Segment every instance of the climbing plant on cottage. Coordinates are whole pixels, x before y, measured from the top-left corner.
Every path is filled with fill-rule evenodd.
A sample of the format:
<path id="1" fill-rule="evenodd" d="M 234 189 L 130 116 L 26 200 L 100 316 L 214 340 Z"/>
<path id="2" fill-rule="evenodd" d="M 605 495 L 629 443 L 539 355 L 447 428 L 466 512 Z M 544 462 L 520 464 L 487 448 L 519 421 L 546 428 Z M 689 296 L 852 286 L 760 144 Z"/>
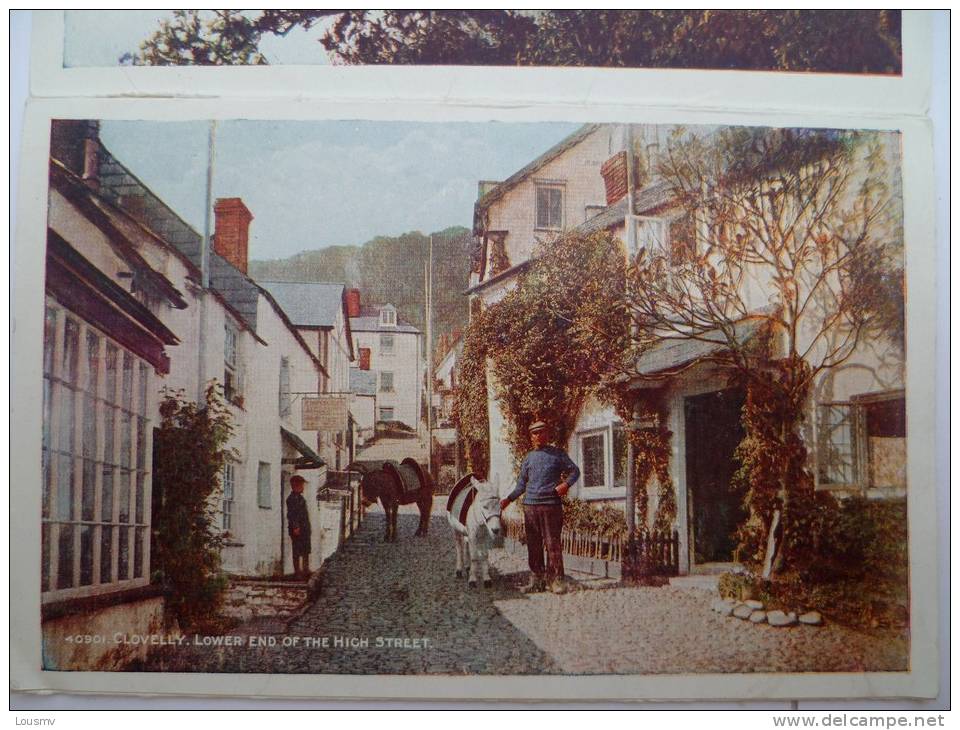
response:
<path id="1" fill-rule="evenodd" d="M 697 360 L 715 363 L 746 389 L 745 437 L 738 451 L 741 479 L 746 480 L 749 520 L 741 527 L 739 557 L 770 575 L 786 570 L 806 571 L 816 560 L 819 537 L 836 506 L 832 498 L 814 490 L 801 431 L 812 386 L 819 375 L 846 362 L 865 338 L 879 334 L 902 312 L 902 224 L 900 207 L 891 191 L 881 146 L 876 135 L 818 130 L 726 128 L 706 138 L 678 129 L 656 171 L 669 187 L 676 205 L 668 245 L 642 247 L 627 273 L 627 304 L 637 324 L 634 345 L 642 351 L 666 340 L 703 343 L 709 352 Z"/>
<path id="2" fill-rule="evenodd" d="M 619 367 L 620 352 L 615 347 L 626 331 L 623 291 L 625 256 L 621 242 L 607 231 L 585 235 L 568 234 L 540 244 L 535 253 L 535 263 L 500 301 L 474 314 L 465 336 L 456 418 L 470 458 L 470 468 L 485 475 L 488 465 L 477 461 L 489 458 L 487 400 L 489 387 L 505 417 L 505 438 L 518 465 L 531 446 L 527 429 L 534 420 L 547 417 L 554 425 L 561 443 L 569 437 L 584 400 L 612 368 Z"/>
<path id="3" fill-rule="evenodd" d="M 220 571 L 220 552 L 222 538 L 218 523 L 218 502 L 224 465 L 230 454 L 226 446 L 232 432 L 232 419 L 223 399 L 221 386 L 213 381 L 206 390 L 204 403 L 200 404 L 186 399 L 182 391 L 164 391 L 159 410 L 161 421 L 155 435 L 154 484 L 156 489 L 154 522 L 155 532 L 154 552 L 155 577 L 165 589 L 167 609 L 184 630 L 214 619 L 221 604 L 226 581 Z"/>

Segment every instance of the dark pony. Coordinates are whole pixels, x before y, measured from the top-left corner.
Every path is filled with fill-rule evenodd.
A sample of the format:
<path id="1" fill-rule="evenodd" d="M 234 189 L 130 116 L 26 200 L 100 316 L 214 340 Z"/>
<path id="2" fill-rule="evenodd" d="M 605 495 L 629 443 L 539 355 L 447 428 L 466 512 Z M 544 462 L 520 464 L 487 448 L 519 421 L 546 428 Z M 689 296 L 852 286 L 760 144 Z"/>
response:
<path id="1" fill-rule="evenodd" d="M 361 497 L 365 505 L 369 506 L 379 500 L 386 515 L 386 526 L 384 542 L 397 541 L 397 521 L 398 509 L 401 504 L 417 504 L 420 512 L 420 522 L 414 536 L 426 536 L 431 514 L 433 495 L 432 481 L 426 471 L 413 458 L 405 458 L 398 464 L 392 460 L 380 461 L 355 461 L 347 469 L 363 474 L 360 484 Z"/>

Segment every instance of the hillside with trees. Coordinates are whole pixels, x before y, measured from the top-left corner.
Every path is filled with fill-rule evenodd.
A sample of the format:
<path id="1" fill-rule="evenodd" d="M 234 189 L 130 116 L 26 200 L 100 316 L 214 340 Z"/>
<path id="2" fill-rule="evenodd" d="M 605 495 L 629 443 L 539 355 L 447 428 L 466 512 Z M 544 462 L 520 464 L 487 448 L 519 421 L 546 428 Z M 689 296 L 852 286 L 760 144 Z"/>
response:
<path id="1" fill-rule="evenodd" d="M 359 246 L 335 246 L 303 252 L 288 258 L 250 262 L 250 275 L 257 280 L 337 282 L 360 289 L 365 304 L 393 303 L 401 318 L 424 331 L 425 327 L 424 268 L 428 259 L 430 235 L 415 231 L 394 237 L 378 236 Z M 472 238 L 469 230 L 462 227 L 451 227 L 434 234 L 434 335 L 437 340 L 465 326 L 467 319 L 467 299 L 463 293 L 468 287 Z"/>

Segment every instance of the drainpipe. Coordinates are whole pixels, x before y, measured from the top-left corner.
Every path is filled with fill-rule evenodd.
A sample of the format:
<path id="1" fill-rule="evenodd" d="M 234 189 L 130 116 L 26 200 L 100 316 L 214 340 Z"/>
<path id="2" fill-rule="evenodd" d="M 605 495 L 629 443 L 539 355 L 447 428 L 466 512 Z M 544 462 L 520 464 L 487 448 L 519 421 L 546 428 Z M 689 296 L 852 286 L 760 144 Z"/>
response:
<path id="1" fill-rule="evenodd" d="M 636 480 L 635 469 L 636 449 L 631 438 L 639 426 L 639 408 L 634 404 L 631 408 L 631 417 L 627 427 L 628 434 L 627 455 L 628 468 L 625 501 L 625 518 L 627 529 L 627 540 L 621 559 L 621 582 L 634 582 L 639 576 L 639 548 L 636 537 L 635 498 Z M 633 208 L 635 176 L 633 125 L 627 124 L 626 136 L 627 168 L 627 208 L 625 222 L 628 256 L 633 255 L 636 250 L 636 234 L 634 224 Z M 631 318 L 630 330 L 631 341 L 636 342 L 638 330 L 635 318 Z"/>
<path id="2" fill-rule="evenodd" d="M 206 177 L 204 225 L 200 255 L 201 281 L 198 348 L 198 403 L 205 403 L 206 366 L 207 290 L 210 286 L 210 239 L 213 173 L 215 149 L 216 121 L 212 120 L 209 127 L 208 138 L 208 156 Z"/>

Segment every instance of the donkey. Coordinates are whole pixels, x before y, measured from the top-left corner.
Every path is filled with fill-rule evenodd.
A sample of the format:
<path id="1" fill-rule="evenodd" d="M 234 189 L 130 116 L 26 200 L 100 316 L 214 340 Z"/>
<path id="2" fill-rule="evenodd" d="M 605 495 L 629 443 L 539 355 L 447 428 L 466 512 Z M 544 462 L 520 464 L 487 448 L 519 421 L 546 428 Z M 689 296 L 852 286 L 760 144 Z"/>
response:
<path id="1" fill-rule="evenodd" d="M 488 552 L 491 547 L 498 548 L 503 547 L 503 528 L 501 523 L 498 485 L 479 481 L 472 474 L 464 477 L 454 486 L 447 503 L 447 516 L 456 540 L 456 576 L 462 579 L 465 558 L 470 560 L 469 586 L 475 588 L 481 579 L 485 587 L 490 587 L 492 583 L 489 572 Z"/>
<path id="2" fill-rule="evenodd" d="M 364 474 L 360 483 L 361 497 L 365 506 L 369 506 L 379 500 L 384 510 L 386 518 L 384 542 L 393 542 L 397 541 L 397 521 L 399 505 L 417 504 L 420 514 L 419 526 L 413 535 L 420 537 L 427 535 L 431 512 L 433 496 L 432 483 L 429 476 L 415 460 L 406 457 L 399 465 L 392 461 L 374 462 L 355 462 L 347 468 Z"/>

